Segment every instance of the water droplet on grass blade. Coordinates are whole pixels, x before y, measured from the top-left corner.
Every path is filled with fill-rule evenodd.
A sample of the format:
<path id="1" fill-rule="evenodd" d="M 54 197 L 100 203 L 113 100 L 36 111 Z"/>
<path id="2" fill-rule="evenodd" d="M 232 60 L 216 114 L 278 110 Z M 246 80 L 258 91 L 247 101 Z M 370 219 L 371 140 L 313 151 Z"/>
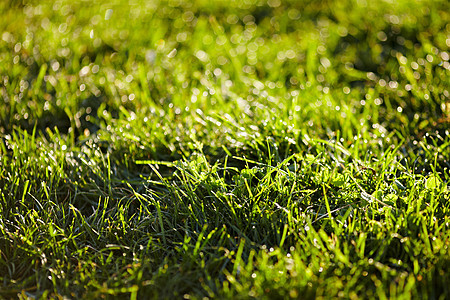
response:
<path id="1" fill-rule="evenodd" d="M 406 188 L 402 183 L 397 180 L 394 181 L 394 182 L 398 188 L 399 188 L 403 190 L 407 189 Z"/>
<path id="2" fill-rule="evenodd" d="M 170 59 L 171 58 L 175 57 L 177 53 L 177 49 L 175 48 L 167 55 Z"/>
<path id="3" fill-rule="evenodd" d="M 113 11 L 112 9 L 107 9 L 109 10 L 106 10 L 105 16 L 105 20 L 109 20 L 111 18 Z"/>
<path id="4" fill-rule="evenodd" d="M 371 195 L 370 195 L 367 193 L 363 191 L 362 193 L 361 191 L 361 196 L 363 200 L 368 201 L 370 204 L 373 201 Z"/>

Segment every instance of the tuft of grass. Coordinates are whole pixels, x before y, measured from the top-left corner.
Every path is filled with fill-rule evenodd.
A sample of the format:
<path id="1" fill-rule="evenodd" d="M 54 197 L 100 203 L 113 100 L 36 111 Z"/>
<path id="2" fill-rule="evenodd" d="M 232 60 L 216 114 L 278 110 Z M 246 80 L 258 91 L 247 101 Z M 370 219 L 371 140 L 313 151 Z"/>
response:
<path id="1" fill-rule="evenodd" d="M 42 3 L 33 0 L 0 4 L 0 296 L 6 298 L 97 298 L 101 297 L 160 298 L 431 298 L 446 299 L 450 294 L 450 191 L 449 13 L 448 1 L 320 1 L 112 1 L 60 1 Z"/>

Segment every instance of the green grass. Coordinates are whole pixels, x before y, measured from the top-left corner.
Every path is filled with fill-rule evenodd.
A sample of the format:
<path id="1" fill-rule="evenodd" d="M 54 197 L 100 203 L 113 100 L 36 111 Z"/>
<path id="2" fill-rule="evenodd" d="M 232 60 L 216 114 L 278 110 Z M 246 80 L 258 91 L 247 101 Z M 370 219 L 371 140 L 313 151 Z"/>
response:
<path id="1" fill-rule="evenodd" d="M 202 298 L 344 298 L 445 299 L 450 297 L 450 61 L 450 6 L 448 1 L 250 1 L 54 1 L 29 1 L 0 2 L 0 298 Z"/>

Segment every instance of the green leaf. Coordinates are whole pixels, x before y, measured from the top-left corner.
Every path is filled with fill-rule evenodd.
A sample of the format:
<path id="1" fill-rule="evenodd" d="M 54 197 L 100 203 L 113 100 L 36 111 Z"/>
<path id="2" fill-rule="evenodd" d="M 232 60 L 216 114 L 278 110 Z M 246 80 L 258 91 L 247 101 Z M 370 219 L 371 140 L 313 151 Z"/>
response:
<path id="1" fill-rule="evenodd" d="M 426 179 L 425 186 L 428 189 L 434 189 L 439 187 L 442 181 L 439 177 L 434 174 L 432 174 Z"/>
<path id="2" fill-rule="evenodd" d="M 392 194 L 387 194 L 387 195 L 383 197 L 383 202 L 390 205 L 394 205 L 397 201 L 398 200 L 398 196 L 395 194 L 394 194 L 390 193 Z"/>
<path id="3" fill-rule="evenodd" d="M 344 185 L 346 181 L 346 179 L 344 175 L 342 174 L 335 174 L 333 177 L 332 181 L 333 185 L 337 186 L 335 187 L 340 187 Z"/>

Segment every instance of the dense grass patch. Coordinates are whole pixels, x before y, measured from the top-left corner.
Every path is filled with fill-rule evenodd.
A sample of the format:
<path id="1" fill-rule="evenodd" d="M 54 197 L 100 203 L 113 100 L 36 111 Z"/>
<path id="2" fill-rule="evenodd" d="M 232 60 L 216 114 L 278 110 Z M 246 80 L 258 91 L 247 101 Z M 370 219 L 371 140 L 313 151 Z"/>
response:
<path id="1" fill-rule="evenodd" d="M 448 298 L 450 294 L 450 108 L 449 85 L 450 7 L 447 1 L 225 1 L 62 1 L 16 1 L 0 3 L 0 298 L 42 297 L 97 298 L 101 297 L 208 298 Z"/>

